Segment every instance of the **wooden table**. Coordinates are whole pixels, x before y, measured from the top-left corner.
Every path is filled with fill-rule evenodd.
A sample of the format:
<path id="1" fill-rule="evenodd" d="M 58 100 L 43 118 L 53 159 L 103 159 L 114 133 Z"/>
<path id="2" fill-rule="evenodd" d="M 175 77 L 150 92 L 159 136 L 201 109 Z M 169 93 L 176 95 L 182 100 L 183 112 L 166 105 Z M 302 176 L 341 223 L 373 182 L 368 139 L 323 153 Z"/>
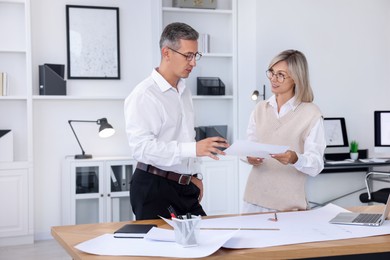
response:
<path id="1" fill-rule="evenodd" d="M 222 248 L 207 258 L 208 259 L 261 259 L 286 259 L 309 258 L 332 256 L 345 256 L 343 258 L 356 259 L 357 255 L 363 255 L 372 259 L 379 257 L 382 259 L 390 259 L 390 235 L 384 235 L 382 236 L 350 239 L 308 243 L 264 248 L 244 249 L 228 249 Z M 106 256 L 98 256 L 85 253 L 74 248 L 75 245 L 103 234 L 112 233 L 123 225 L 132 222 L 116 222 L 112 223 L 87 224 L 68 226 L 58 226 L 50 228 L 53 236 L 70 255 L 74 259 L 113 259 L 117 260 L 128 259 L 149 259 L 154 257 Z M 373 206 L 355 207 L 349 209 L 353 211 L 376 212 L 382 212 L 384 205 L 375 205 Z M 144 220 L 135 222 L 141 224 L 143 223 L 156 224 L 161 227 L 167 227 L 167 224 L 162 220 Z"/>

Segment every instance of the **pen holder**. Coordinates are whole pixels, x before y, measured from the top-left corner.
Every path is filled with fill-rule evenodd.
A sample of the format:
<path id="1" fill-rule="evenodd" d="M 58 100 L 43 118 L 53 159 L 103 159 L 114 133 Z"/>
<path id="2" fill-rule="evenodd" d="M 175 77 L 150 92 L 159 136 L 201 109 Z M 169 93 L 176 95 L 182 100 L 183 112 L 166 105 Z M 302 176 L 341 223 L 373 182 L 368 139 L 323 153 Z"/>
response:
<path id="1" fill-rule="evenodd" d="M 193 216 L 189 219 L 188 220 L 186 216 L 183 216 L 183 219 L 174 218 L 172 219 L 174 228 L 175 238 L 176 242 L 184 247 L 198 246 L 199 229 L 199 225 L 201 218 L 201 216 Z"/>

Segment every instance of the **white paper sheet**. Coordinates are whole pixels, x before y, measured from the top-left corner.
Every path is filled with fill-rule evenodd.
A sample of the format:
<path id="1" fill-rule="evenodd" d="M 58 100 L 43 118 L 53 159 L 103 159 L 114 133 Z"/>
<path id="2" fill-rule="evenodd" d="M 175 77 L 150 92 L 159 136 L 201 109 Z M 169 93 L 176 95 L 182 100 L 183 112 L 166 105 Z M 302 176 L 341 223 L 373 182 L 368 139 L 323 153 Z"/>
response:
<path id="1" fill-rule="evenodd" d="M 360 159 L 358 160 L 365 163 L 374 162 L 379 163 L 383 163 L 389 161 L 390 159 L 388 158 L 371 158 L 367 159 Z"/>
<path id="2" fill-rule="evenodd" d="M 328 161 L 327 159 L 326 164 L 329 164 L 334 165 L 341 164 L 351 163 L 351 164 L 355 162 L 354 160 L 350 159 L 345 159 L 347 160 L 335 161 Z"/>
<path id="3" fill-rule="evenodd" d="M 236 156 L 248 156 L 264 158 L 270 158 L 270 154 L 277 154 L 286 152 L 289 147 L 287 146 L 273 145 L 269 144 L 265 144 L 254 142 L 247 140 L 236 140 L 231 146 L 223 151 L 227 154 L 225 155 Z"/>
<path id="4" fill-rule="evenodd" d="M 390 234 L 390 221 L 386 221 L 382 226 L 378 227 L 353 226 L 329 224 L 328 221 L 340 212 L 348 211 L 333 204 L 328 204 L 327 206 L 317 209 L 306 211 L 278 213 L 278 221 L 274 222 L 269 220 L 274 214 L 252 215 L 213 219 L 204 219 L 201 223 L 201 228 L 209 227 L 264 228 L 279 228 L 279 231 L 261 230 L 260 231 L 254 230 L 251 231 L 241 230 L 232 238 L 223 245 L 223 247 L 230 248 L 258 248 L 321 241 L 345 239 Z"/>
<path id="5" fill-rule="evenodd" d="M 131 238 L 114 238 L 114 234 L 105 234 L 90 240 L 86 241 L 75 246 L 77 249 L 90 254 L 100 255 L 123 256 L 153 256 L 168 257 L 191 258 L 197 258 L 209 256 L 219 249 L 220 247 L 234 235 L 236 231 L 214 232 L 216 231 L 200 231 L 199 241 L 199 245 L 194 247 L 183 247 L 175 242 L 171 242 L 174 240 L 174 231 L 165 229 L 154 228 L 149 232 L 153 231 L 156 240 Z M 165 239 L 171 241 L 162 241 L 166 235 Z"/>

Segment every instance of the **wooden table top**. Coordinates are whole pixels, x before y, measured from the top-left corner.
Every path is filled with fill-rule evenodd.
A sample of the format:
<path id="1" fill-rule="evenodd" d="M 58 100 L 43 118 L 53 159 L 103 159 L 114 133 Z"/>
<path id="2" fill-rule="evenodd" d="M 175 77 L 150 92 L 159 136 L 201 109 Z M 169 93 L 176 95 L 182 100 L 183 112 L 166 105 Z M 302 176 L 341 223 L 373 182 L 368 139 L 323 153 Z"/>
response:
<path id="1" fill-rule="evenodd" d="M 211 259 L 236 259 L 240 256 L 240 259 L 275 259 L 283 259 L 306 258 L 328 256 L 362 254 L 386 252 L 390 252 L 390 235 L 359 238 L 308 243 L 263 248 L 243 249 L 230 249 L 220 248 L 217 252 L 206 258 Z M 80 243 L 91 239 L 106 233 L 112 233 L 124 225 L 129 223 L 148 224 L 157 224 L 159 227 L 170 228 L 163 220 L 144 220 L 142 221 L 133 221 L 77 225 L 67 226 L 58 226 L 52 227 L 51 232 L 53 236 L 68 253 L 74 259 L 113 259 L 117 260 L 128 259 L 149 259 L 153 257 L 120 256 L 100 256 L 88 254 L 77 250 L 74 246 Z M 375 205 L 373 206 L 366 206 L 349 208 L 349 210 L 359 212 L 383 212 L 384 205 Z M 234 216 L 232 215 L 213 216 L 209 218 L 219 217 Z"/>

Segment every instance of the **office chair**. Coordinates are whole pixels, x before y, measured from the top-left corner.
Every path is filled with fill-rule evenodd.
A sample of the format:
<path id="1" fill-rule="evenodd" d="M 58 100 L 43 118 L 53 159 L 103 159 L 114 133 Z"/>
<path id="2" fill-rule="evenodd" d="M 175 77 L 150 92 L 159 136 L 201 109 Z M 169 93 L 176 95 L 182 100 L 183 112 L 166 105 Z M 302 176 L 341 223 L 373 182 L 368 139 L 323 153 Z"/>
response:
<path id="1" fill-rule="evenodd" d="M 377 181 L 386 182 L 390 183 L 390 172 L 380 172 L 377 171 L 373 172 L 368 172 L 365 178 L 365 183 L 367 191 L 368 192 L 360 194 L 359 198 L 361 202 L 365 203 L 374 202 L 386 204 L 387 199 L 390 193 L 390 188 L 383 188 L 377 191 L 373 192 L 371 190 L 371 183 L 373 180 Z"/>

